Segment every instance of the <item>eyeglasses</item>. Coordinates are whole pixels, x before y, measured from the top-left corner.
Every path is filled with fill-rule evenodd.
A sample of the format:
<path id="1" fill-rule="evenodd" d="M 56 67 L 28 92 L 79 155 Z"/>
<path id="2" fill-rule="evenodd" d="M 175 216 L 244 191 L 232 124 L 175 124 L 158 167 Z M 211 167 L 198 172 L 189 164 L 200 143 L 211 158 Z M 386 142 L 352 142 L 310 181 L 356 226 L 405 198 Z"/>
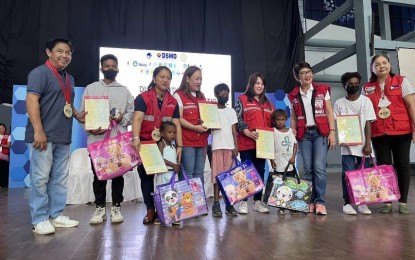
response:
<path id="1" fill-rule="evenodd" d="M 313 75 L 313 74 L 312 70 L 309 70 L 305 71 L 301 71 L 300 74 L 302 76 L 309 75 Z"/>

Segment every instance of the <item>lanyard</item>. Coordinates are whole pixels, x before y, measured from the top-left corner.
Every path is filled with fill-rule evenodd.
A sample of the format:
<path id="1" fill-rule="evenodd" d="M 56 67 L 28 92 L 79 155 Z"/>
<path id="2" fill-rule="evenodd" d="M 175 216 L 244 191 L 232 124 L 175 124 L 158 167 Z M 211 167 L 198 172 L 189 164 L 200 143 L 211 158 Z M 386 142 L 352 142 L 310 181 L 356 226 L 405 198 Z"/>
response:
<path id="1" fill-rule="evenodd" d="M 71 104 L 71 86 L 68 75 L 65 72 L 66 80 L 66 85 L 65 85 L 61 76 L 58 72 L 57 70 L 50 61 L 51 60 L 47 60 L 45 64 L 46 64 L 49 69 L 51 70 L 55 77 L 58 81 L 67 104 Z"/>

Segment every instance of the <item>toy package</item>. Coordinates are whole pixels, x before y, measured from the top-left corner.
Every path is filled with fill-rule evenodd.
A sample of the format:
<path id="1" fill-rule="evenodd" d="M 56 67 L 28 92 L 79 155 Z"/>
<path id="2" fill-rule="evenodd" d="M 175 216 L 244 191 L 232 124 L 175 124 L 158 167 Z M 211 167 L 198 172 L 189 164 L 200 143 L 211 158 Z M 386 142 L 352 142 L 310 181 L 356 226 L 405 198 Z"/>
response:
<path id="1" fill-rule="evenodd" d="M 309 206 L 311 201 L 312 189 L 312 183 L 313 182 L 301 179 L 300 178 L 297 171 L 293 164 L 293 170 L 295 177 L 287 177 L 287 170 L 290 164 L 288 164 L 283 174 L 270 174 L 269 177 L 270 178 L 267 183 L 267 188 L 266 194 L 269 194 L 268 200 L 266 201 L 267 205 L 292 210 L 300 211 L 305 212 L 309 212 Z M 268 185 L 270 182 L 273 185 Z"/>
<path id="2" fill-rule="evenodd" d="M 141 164 L 141 160 L 138 154 L 132 146 L 132 132 L 120 133 L 117 127 L 118 135 L 112 138 L 109 138 L 111 130 L 111 125 L 105 134 L 105 135 L 103 140 L 88 145 L 87 149 L 90 155 L 98 180 L 109 180 L 123 175 L 139 164 Z"/>
<path id="3" fill-rule="evenodd" d="M 158 217 L 162 224 L 166 225 L 208 213 L 208 208 L 204 189 L 200 178 L 189 178 L 183 173 L 185 180 L 175 182 L 176 173 L 173 173 L 170 183 L 157 186 L 154 193 L 154 200 Z"/>
<path id="4" fill-rule="evenodd" d="M 236 167 L 233 168 L 216 176 L 216 179 L 220 189 L 225 198 L 229 201 L 230 205 L 233 205 L 259 192 L 261 192 L 264 187 L 263 182 L 259 174 L 254 166 L 250 160 L 245 161 L 241 163 L 240 161 L 236 160 Z"/>
<path id="5" fill-rule="evenodd" d="M 349 197 L 351 203 L 357 205 L 378 203 L 387 202 L 398 201 L 400 197 L 400 193 L 396 175 L 393 166 L 389 165 L 383 165 L 377 166 L 371 157 L 374 167 L 370 168 L 364 168 L 364 162 L 365 158 L 363 157 L 360 169 L 350 171 L 346 171 L 345 176 Z"/>

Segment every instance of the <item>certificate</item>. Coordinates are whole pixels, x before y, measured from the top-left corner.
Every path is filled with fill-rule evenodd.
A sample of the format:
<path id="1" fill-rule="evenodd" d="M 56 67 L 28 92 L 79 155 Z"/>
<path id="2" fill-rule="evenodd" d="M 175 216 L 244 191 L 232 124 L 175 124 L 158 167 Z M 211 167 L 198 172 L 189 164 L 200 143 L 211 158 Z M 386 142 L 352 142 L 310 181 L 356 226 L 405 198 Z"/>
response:
<path id="1" fill-rule="evenodd" d="M 257 140 L 256 141 L 256 157 L 258 158 L 271 159 L 275 159 L 275 157 L 274 152 L 275 154 L 274 145 L 274 132 L 273 128 L 258 127 L 260 128 L 255 129 L 259 136 Z"/>
<path id="2" fill-rule="evenodd" d="M 94 130 L 99 128 L 103 129 L 107 129 L 109 125 L 109 100 L 108 96 L 85 96 L 84 98 L 85 108 L 85 112 L 88 112 L 85 116 L 85 130 Z"/>
<path id="3" fill-rule="evenodd" d="M 336 120 L 338 136 L 339 144 L 356 145 L 364 144 L 363 143 L 363 142 L 361 126 L 359 115 L 355 114 L 357 115 L 338 115 Z"/>
<path id="4" fill-rule="evenodd" d="M 147 175 L 152 175 L 158 173 L 163 173 L 168 171 L 168 170 L 165 163 L 161 153 L 155 141 L 142 141 L 139 153 L 140 156 Z"/>
<path id="5" fill-rule="evenodd" d="M 219 115 L 219 111 L 218 107 L 216 103 L 200 102 L 199 100 L 199 109 L 200 117 L 203 122 L 203 125 L 210 129 L 220 129 L 221 127 Z"/>

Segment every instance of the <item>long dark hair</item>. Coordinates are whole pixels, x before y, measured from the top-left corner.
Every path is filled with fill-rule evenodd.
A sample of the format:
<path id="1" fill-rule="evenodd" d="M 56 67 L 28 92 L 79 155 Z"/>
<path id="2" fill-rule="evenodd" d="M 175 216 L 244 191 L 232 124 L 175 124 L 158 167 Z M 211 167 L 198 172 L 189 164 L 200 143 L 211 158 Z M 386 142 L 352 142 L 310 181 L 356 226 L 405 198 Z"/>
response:
<path id="1" fill-rule="evenodd" d="M 194 66 L 189 66 L 185 71 L 183 75 L 181 83 L 179 87 L 175 92 L 175 93 L 181 91 L 186 95 L 189 96 L 191 92 L 191 91 L 187 82 L 187 78 L 190 78 L 196 71 L 200 71 L 202 70 L 198 67 Z M 201 91 L 197 91 L 196 93 L 196 97 L 199 98 L 205 98 L 203 93 Z"/>
<path id="2" fill-rule="evenodd" d="M 373 56 L 370 63 L 370 69 L 371 73 L 370 80 L 368 81 L 372 82 L 377 80 L 377 75 L 373 72 L 372 68 L 374 63 L 377 58 L 382 57 L 386 58 L 389 63 L 390 63 L 390 61 L 389 57 L 385 54 L 378 54 L 374 56 Z M 390 72 L 389 74 L 392 78 L 395 74 L 392 72 L 392 68 L 390 68 Z"/>
<path id="3" fill-rule="evenodd" d="M 258 73 L 254 73 L 249 76 L 247 85 L 246 90 L 244 94 L 248 96 L 248 101 L 251 102 L 254 98 L 255 94 L 254 90 L 254 86 L 256 83 L 258 78 L 261 78 L 263 82 L 264 86 L 264 90 L 263 91 L 259 96 L 259 102 L 260 104 L 264 104 L 269 101 L 268 100 L 265 94 L 266 90 L 266 82 L 265 78 L 262 74 Z"/>
<path id="4" fill-rule="evenodd" d="M 155 80 L 153 79 L 157 77 L 156 76 L 160 73 L 160 71 L 164 69 L 165 70 L 169 71 L 171 77 L 172 77 L 172 73 L 170 69 L 168 67 L 164 66 L 159 66 L 154 69 L 152 78 L 153 78 L 148 87 L 148 90 L 152 89 L 155 85 Z M 167 90 L 170 91 L 170 88 Z"/>
<path id="5" fill-rule="evenodd" d="M 7 134 L 7 128 L 5 124 L 4 123 L 0 123 L 0 126 L 3 126 L 5 129 L 5 133 L 3 134 Z"/>

